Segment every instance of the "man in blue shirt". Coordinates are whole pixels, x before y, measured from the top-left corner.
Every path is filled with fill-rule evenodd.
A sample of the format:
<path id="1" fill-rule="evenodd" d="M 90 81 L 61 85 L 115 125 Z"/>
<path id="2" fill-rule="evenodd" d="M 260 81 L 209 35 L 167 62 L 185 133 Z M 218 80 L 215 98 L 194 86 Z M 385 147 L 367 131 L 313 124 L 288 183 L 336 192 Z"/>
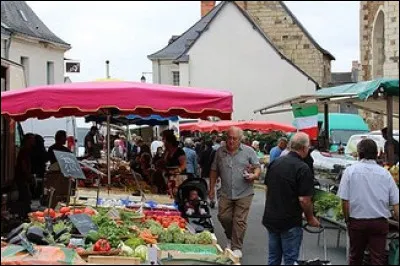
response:
<path id="1" fill-rule="evenodd" d="M 184 142 L 185 147 L 183 149 L 186 155 L 187 160 L 186 167 L 186 172 L 188 176 L 188 178 L 192 178 L 197 177 L 198 165 L 198 161 L 196 151 L 192 148 L 194 147 L 194 143 L 192 139 L 190 138 L 186 138 Z"/>
<path id="2" fill-rule="evenodd" d="M 288 142 L 287 138 L 283 137 L 278 140 L 278 145 L 275 147 L 271 149 L 270 154 L 270 159 L 269 163 L 272 163 L 275 159 L 279 158 L 283 150 L 284 151 L 287 147 Z"/>

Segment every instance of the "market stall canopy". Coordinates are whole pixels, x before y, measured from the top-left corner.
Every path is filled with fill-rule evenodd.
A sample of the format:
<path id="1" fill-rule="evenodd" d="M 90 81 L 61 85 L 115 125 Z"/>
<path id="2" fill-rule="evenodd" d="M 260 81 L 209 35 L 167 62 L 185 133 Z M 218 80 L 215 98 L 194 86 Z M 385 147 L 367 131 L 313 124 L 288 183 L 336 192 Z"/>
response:
<path id="1" fill-rule="evenodd" d="M 153 115 L 145 117 L 144 117 L 137 115 L 129 115 L 127 116 L 113 116 L 111 119 L 111 124 L 128 125 L 146 125 L 151 126 L 164 125 L 168 125 L 170 120 L 171 121 L 178 121 L 179 117 L 177 116 L 163 117 L 159 115 Z M 107 121 L 107 117 L 103 115 L 87 115 L 89 116 L 85 116 L 85 123 L 92 122 L 102 123 Z"/>
<path id="2" fill-rule="evenodd" d="M 188 118 L 200 118 L 205 119 L 210 116 L 214 116 L 224 119 L 230 119 L 233 110 L 232 105 L 233 97 L 230 92 L 226 92 L 206 89 L 134 82 L 89 82 L 62 84 L 32 87 L 20 90 L 1 92 L 1 114 L 9 117 L 17 121 L 21 121 L 31 118 L 45 119 L 51 117 L 80 116 L 103 113 L 117 115 L 125 115 L 136 114 L 142 116 L 157 114 L 164 117 L 173 116 L 180 116 Z"/>
<path id="3" fill-rule="evenodd" d="M 270 110 L 274 108 L 283 106 L 296 104 L 304 106 L 311 105 L 322 105 L 326 103 L 332 104 L 343 103 L 349 104 L 365 110 L 380 114 L 386 115 L 387 111 L 387 103 L 384 97 L 387 95 L 393 96 L 394 104 L 394 116 L 398 118 L 399 110 L 399 79 L 382 78 L 374 80 L 348 84 L 332 87 L 324 88 L 315 92 L 315 94 L 305 95 L 301 95 L 296 97 L 290 98 L 272 105 L 253 111 L 256 113 L 267 114 L 292 111 L 292 108 L 289 108 L 277 110 Z"/>
<path id="4" fill-rule="evenodd" d="M 240 128 L 243 130 L 249 130 L 265 132 L 275 131 L 292 132 L 296 131 L 296 128 L 290 125 L 275 122 L 267 121 L 221 121 L 215 122 L 205 121 L 201 121 L 197 123 L 192 123 L 184 124 L 180 125 L 180 131 L 193 131 L 206 132 L 219 131 L 219 132 L 228 130 L 230 127 L 235 126 Z"/>

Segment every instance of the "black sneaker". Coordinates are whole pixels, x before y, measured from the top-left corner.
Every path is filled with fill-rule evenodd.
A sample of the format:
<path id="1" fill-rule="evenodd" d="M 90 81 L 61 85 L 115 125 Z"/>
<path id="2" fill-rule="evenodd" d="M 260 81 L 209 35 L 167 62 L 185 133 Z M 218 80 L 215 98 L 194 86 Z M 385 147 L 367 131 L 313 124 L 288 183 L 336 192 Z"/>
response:
<path id="1" fill-rule="evenodd" d="M 215 201 L 211 201 L 210 204 L 210 208 L 214 209 L 216 204 Z"/>

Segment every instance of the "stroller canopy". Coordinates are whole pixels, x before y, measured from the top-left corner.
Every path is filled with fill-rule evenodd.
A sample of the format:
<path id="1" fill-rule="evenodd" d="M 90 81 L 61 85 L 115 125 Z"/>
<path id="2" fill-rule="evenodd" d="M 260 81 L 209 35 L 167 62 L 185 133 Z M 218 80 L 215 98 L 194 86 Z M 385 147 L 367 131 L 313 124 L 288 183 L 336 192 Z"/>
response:
<path id="1" fill-rule="evenodd" d="M 182 206 L 185 204 L 185 200 L 189 198 L 190 191 L 195 190 L 197 191 L 199 196 L 202 200 L 206 201 L 208 197 L 208 187 L 207 183 L 204 179 L 198 178 L 194 179 L 188 179 L 183 182 L 178 188 L 178 190 L 176 196 L 176 201 L 178 205 L 178 206 Z"/>

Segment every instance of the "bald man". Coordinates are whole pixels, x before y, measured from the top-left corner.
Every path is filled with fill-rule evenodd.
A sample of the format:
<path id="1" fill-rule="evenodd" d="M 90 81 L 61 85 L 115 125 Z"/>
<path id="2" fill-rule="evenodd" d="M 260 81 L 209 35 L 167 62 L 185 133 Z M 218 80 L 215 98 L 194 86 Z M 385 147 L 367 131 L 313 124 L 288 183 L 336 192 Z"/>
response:
<path id="1" fill-rule="evenodd" d="M 259 160 L 254 150 L 250 147 L 241 143 L 243 136 L 243 131 L 239 128 L 233 127 L 228 130 L 226 146 L 221 146 L 216 152 L 213 164 L 212 165 L 210 175 L 210 200 L 214 200 L 215 194 L 215 185 L 218 176 L 221 180 L 221 197 L 219 200 L 219 209 L 218 218 L 224 228 L 228 241 L 227 248 L 232 249 L 236 256 L 242 257 L 242 251 L 243 242 L 247 226 L 247 219 L 254 193 L 253 186 L 254 180 L 258 179 L 260 174 L 260 165 Z"/>

